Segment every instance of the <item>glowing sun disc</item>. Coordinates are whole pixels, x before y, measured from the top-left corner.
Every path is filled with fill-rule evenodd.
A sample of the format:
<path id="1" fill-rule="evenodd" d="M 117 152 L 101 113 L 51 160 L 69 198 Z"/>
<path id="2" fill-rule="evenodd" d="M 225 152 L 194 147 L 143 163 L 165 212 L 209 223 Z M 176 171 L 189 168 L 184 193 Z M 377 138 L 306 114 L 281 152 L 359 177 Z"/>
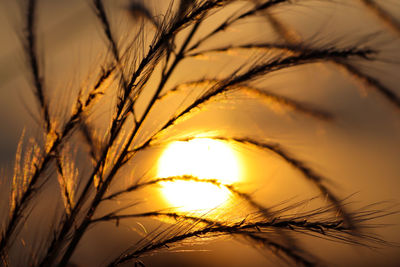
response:
<path id="1" fill-rule="evenodd" d="M 200 138 L 187 141 L 179 141 L 171 143 L 165 150 L 161 156 L 158 163 L 158 177 L 169 177 L 174 176 L 191 175 L 203 179 L 215 179 L 224 184 L 231 184 L 239 180 L 240 173 L 238 161 L 234 151 L 225 143 L 221 141 L 205 138 Z M 182 211 L 195 211 L 204 212 L 220 206 L 229 199 L 230 193 L 228 189 L 209 183 L 190 181 L 179 181 L 163 182 L 161 191 L 166 200 L 173 206 Z"/>

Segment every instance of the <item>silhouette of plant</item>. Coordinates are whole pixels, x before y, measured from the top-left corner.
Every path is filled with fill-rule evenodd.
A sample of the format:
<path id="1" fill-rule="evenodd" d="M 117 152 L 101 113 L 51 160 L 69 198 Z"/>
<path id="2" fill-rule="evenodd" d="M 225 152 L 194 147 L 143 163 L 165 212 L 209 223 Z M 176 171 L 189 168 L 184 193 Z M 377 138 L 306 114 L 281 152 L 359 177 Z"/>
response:
<path id="1" fill-rule="evenodd" d="M 267 138 L 254 137 L 250 132 L 243 134 L 224 132 L 222 128 L 197 134 L 202 130 L 186 132 L 175 129 L 180 123 L 208 110 L 209 105 L 222 103 L 236 93 L 244 93 L 272 108 L 278 107 L 299 116 L 305 116 L 322 123 L 335 123 L 335 115 L 324 108 L 323 103 L 316 105 L 269 91 L 260 85 L 259 80 L 267 80 L 275 73 L 315 63 L 330 64 L 382 97 L 396 109 L 400 109 L 400 99 L 396 91 L 362 70 L 358 63 L 379 61 L 379 49 L 370 45 L 369 36 L 315 42 L 318 36 L 308 40 L 273 12 L 285 7 L 295 7 L 309 1 L 269 0 L 238 1 L 232 0 L 183 0 L 169 3 L 162 16 L 158 16 L 145 2 L 131 1 L 124 9 L 129 15 L 134 26 L 130 32 L 122 34 L 113 25 L 113 12 L 117 12 L 101 0 L 92 0 L 91 5 L 106 44 L 103 62 L 93 67 L 98 74 L 83 81 L 79 90 L 71 90 L 75 100 L 65 108 L 59 95 L 55 97 L 51 90 L 42 60 L 47 55 L 38 47 L 38 19 L 40 15 L 40 0 L 27 0 L 21 2 L 24 12 L 24 20 L 22 40 L 33 91 L 39 110 L 37 116 L 43 136 L 26 142 L 23 134 L 17 149 L 14 173 L 9 191 L 9 196 L 2 196 L 3 209 L 8 209 L 7 216 L 2 222 L 0 247 L 1 265 L 15 267 L 16 240 L 20 239 L 22 228 L 35 229 L 35 224 L 29 217 L 36 208 L 45 205 L 49 188 L 54 192 L 57 187 L 59 200 L 53 201 L 63 203 L 63 209 L 47 215 L 53 218 L 46 235 L 40 239 L 24 264 L 34 266 L 68 266 L 82 239 L 91 227 L 111 221 L 118 227 L 120 222 L 128 219 L 151 218 L 160 221 L 163 227 L 150 232 L 134 245 L 108 261 L 105 265 L 116 266 L 133 260 L 138 267 L 142 265 L 141 257 L 163 249 L 170 250 L 187 242 L 194 243 L 204 239 L 234 236 L 266 251 L 288 265 L 313 266 L 321 263 L 317 256 L 306 250 L 296 238 L 301 233 L 354 245 L 377 246 L 388 243 L 369 232 L 368 225 L 371 220 L 392 214 L 379 206 L 368 206 L 365 210 L 353 211 L 348 200 L 332 189 L 329 179 L 291 151 L 289 147 Z M 145 158 L 144 153 L 176 141 L 186 141 L 204 137 L 240 147 L 246 147 L 270 153 L 298 172 L 298 177 L 317 188 L 320 196 L 291 204 L 285 202 L 276 206 L 265 206 L 237 184 L 225 184 L 216 177 L 210 179 L 188 175 L 161 177 L 136 173 L 136 168 L 145 168 L 139 159 Z M 231 199 L 229 203 L 205 214 L 199 214 L 158 207 L 150 192 L 146 198 L 153 204 L 151 209 L 141 206 L 144 198 L 139 202 L 124 201 L 122 197 L 128 195 L 130 199 L 141 198 L 143 190 L 173 181 L 188 181 L 211 184 L 229 190 Z M 275 32 L 275 36 L 261 37 L 265 34 L 235 42 L 225 37 L 236 25 L 245 26 L 251 31 L 261 21 L 251 22 L 253 18 L 261 19 Z M 397 35 L 400 31 L 399 22 L 373 0 L 358 1 Z M 206 76 L 184 80 L 179 72 L 189 67 L 185 64 L 203 58 L 210 67 Z M 207 56 L 232 57 L 231 69 L 218 72 L 212 61 L 207 62 Z M 183 101 L 170 115 L 167 102 L 172 100 Z M 154 157 L 145 159 L 152 165 L 157 165 Z M 104 111 L 105 103 L 113 108 Z M 325 205 L 318 202 L 321 198 L 326 200 Z M 314 208 L 305 208 L 316 202 Z"/>

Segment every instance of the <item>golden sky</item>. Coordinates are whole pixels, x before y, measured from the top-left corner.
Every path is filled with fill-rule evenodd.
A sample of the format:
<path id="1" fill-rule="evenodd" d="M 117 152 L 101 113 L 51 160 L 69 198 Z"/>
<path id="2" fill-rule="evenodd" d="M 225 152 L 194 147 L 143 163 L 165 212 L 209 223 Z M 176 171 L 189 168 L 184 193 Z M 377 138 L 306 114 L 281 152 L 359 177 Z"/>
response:
<path id="1" fill-rule="evenodd" d="M 254 83 L 268 91 L 321 107 L 333 113 L 336 119 L 332 122 L 319 121 L 274 104 L 257 100 L 254 96 L 242 92 L 228 93 L 191 118 L 179 123 L 162 138 L 168 139 L 177 135 L 183 138 L 188 134 L 249 136 L 279 143 L 330 179 L 332 188 L 343 198 L 349 197 L 350 207 L 354 209 L 386 200 L 389 207 L 400 202 L 400 111 L 380 95 L 332 64 L 317 63 L 283 70 L 272 74 Z M 50 98 L 55 100 L 51 107 L 59 117 L 66 111 L 78 89 L 93 81 L 93 76 L 104 59 L 105 38 L 87 1 L 74 0 L 68 1 L 42 0 L 40 4 L 39 39 L 39 50 L 46 73 L 46 82 Z M 400 96 L 400 37 L 357 0 L 343 0 L 328 4 L 323 1 L 307 1 L 303 4 L 273 9 L 273 14 L 287 23 L 309 44 L 319 46 L 336 44 L 345 46 L 358 41 L 379 49 L 378 61 L 359 62 L 360 69 L 381 80 Z M 1 176 L 10 177 L 18 143 L 24 128 L 27 136 L 40 136 L 40 129 L 31 117 L 38 114 L 30 88 L 28 74 L 21 45 L 21 13 L 12 0 L 0 1 L 0 115 L 0 156 Z M 238 183 L 245 191 L 253 194 L 256 200 L 266 205 L 279 204 L 286 200 L 299 201 L 318 195 L 318 190 L 301 178 L 296 171 L 270 153 L 234 144 L 229 147 L 237 157 L 241 177 Z M 250 246 L 230 239 L 186 247 L 181 250 L 195 250 L 181 253 L 161 253 L 144 261 L 150 266 L 265 266 L 265 256 Z M 156 224 L 150 220 L 131 220 L 115 232 L 113 224 L 96 227 L 89 232 L 72 259 L 81 266 L 96 266 L 104 261 L 97 255 L 111 255 L 122 248 L 134 244 L 143 225 L 150 228 Z M 324 260 L 338 266 L 397 266 L 400 261 L 399 248 L 387 247 L 377 251 L 327 242 L 304 237 L 305 246 Z M 211 76 L 218 77 L 225 75 L 247 60 L 260 59 L 260 51 L 236 52 L 221 55 L 214 53 L 205 58 L 188 59 L 167 84 L 170 89 L 178 83 Z M 277 39 L 271 27 L 265 26 L 265 20 L 258 18 L 239 24 L 226 33 L 208 43 L 208 47 L 234 43 L 239 44 Z M 196 96 L 196 91 L 190 94 L 179 93 L 174 97 L 166 97 L 165 102 L 155 108 L 141 135 L 145 136 L 154 131 L 160 123 Z M 111 21 L 122 45 L 136 29 L 125 8 L 126 1 L 106 1 L 112 14 Z M 161 146 L 145 154 L 138 165 L 131 168 L 135 175 L 154 175 L 158 172 L 174 175 L 172 170 L 157 170 L 158 156 L 166 153 Z M 376 221 L 389 226 L 373 230 L 390 242 L 400 242 L 400 215 L 396 214 Z M 111 115 L 113 101 L 104 100 L 99 109 L 89 116 L 102 128 Z M 201 36 L 233 10 L 241 7 L 242 3 L 215 15 L 199 31 Z M 400 4 L 395 0 L 378 2 L 400 21 Z M 147 1 L 153 12 L 161 17 L 166 8 L 165 1 Z M 155 30 L 146 25 L 147 34 L 144 38 L 146 47 Z M 156 192 L 150 192 L 158 204 L 164 201 Z M 38 207 L 33 216 L 39 216 L 45 207 Z M 145 95 L 139 104 L 144 106 L 150 95 Z M 148 199 L 143 205 L 151 208 L 154 203 Z M 149 82 L 150 92 L 156 83 L 156 79 Z M 116 184 L 116 188 L 125 185 L 127 181 Z M 111 246 L 100 246 L 101 241 Z M 226 164 L 235 164 L 233 159 Z M 0 186 L 9 183 L 1 181 Z"/>

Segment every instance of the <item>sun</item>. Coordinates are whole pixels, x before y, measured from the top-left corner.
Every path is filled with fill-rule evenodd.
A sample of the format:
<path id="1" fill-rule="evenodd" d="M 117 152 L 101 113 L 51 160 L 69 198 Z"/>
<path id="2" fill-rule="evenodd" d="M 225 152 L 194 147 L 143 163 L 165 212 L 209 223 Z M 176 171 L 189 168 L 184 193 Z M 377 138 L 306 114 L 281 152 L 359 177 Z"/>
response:
<path id="1" fill-rule="evenodd" d="M 161 156 L 158 163 L 158 177 L 166 177 L 186 175 L 191 175 L 203 179 L 216 179 L 223 184 L 231 184 L 238 181 L 240 177 L 240 172 L 238 158 L 235 152 L 229 145 L 224 142 L 207 138 L 199 138 L 186 141 L 177 141 L 169 144 Z M 175 181 L 171 182 L 163 182 L 161 191 L 164 197 L 171 205 L 181 211 L 190 212 L 206 212 L 222 205 L 229 199 L 230 193 L 227 188 L 209 183 L 190 181 Z"/>

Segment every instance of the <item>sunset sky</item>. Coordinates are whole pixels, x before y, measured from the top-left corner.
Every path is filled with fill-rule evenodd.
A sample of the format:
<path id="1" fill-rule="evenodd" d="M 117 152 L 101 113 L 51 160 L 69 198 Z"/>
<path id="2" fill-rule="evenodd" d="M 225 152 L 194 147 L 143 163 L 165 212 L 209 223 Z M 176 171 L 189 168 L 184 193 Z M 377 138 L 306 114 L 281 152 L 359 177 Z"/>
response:
<path id="1" fill-rule="evenodd" d="M 319 191 L 293 168 L 272 153 L 240 144 L 205 139 L 214 136 L 248 136 L 280 144 L 330 180 L 328 184 L 339 197 L 346 199 L 352 212 L 374 203 L 381 203 L 375 208 L 398 212 L 400 200 L 400 109 L 334 64 L 320 62 L 286 69 L 272 73 L 253 83 L 271 93 L 282 95 L 331 112 L 335 119 L 327 122 L 298 113 L 274 103 L 259 100 L 256 96 L 244 91 L 228 92 L 186 120 L 180 121 L 158 139 L 166 141 L 194 136 L 203 138 L 195 141 L 173 143 L 168 146 L 155 146 L 139 155 L 136 164 L 127 165 L 120 177 L 163 177 L 186 174 L 221 179 L 222 183 L 236 183 L 240 189 L 250 194 L 260 203 L 267 206 L 299 202 L 319 195 Z M 68 113 L 78 90 L 92 83 L 106 57 L 106 39 L 88 1 L 74 0 L 41 0 L 39 6 L 38 34 L 40 59 L 46 73 L 45 80 L 55 117 Z M 355 61 L 360 69 L 381 81 L 400 96 L 400 36 L 358 0 L 322 1 L 311 1 L 274 8 L 272 14 L 281 19 L 309 45 L 321 46 L 362 44 L 379 50 L 376 61 Z M 7 205 L 8 187 L 11 183 L 16 151 L 23 131 L 25 140 L 42 138 L 40 126 L 35 120 L 39 113 L 31 88 L 30 78 L 21 43 L 23 14 L 14 0 L 0 1 L 0 180 L 1 205 Z M 268 261 L 268 254 L 237 238 L 230 237 L 220 240 L 204 240 L 197 245 L 185 244 L 174 252 L 164 251 L 142 259 L 146 266 L 239 266 L 280 266 L 276 260 Z M 138 241 L 141 234 L 157 227 L 160 223 L 151 219 L 129 219 L 116 228 L 113 222 L 91 228 L 71 259 L 78 266 L 98 266 Z M 372 249 L 325 241 L 304 235 L 301 239 L 307 249 L 332 266 L 398 266 L 400 262 L 400 248 L 394 246 Z M 222 76 L 230 73 L 241 64 L 262 59 L 261 50 L 239 51 L 190 58 L 179 67 L 167 84 L 167 88 L 172 88 L 181 82 Z M 279 39 L 263 18 L 258 17 L 237 25 L 225 33 L 207 43 L 207 48 L 263 41 L 274 42 Z M 180 191 L 186 191 L 187 198 L 194 194 L 186 187 L 172 188 L 166 183 L 137 196 L 141 208 L 133 207 L 132 211 L 153 210 L 181 206 L 180 212 L 205 208 L 194 201 L 176 198 Z M 186 89 L 172 97 L 167 95 L 161 104 L 155 108 L 136 140 L 138 145 L 163 122 L 199 95 L 198 90 L 187 93 Z M 111 1 L 105 1 L 113 28 L 123 47 L 138 23 L 127 10 L 128 1 Z M 245 212 L 246 205 L 229 202 L 229 191 L 210 184 L 201 195 L 213 203 L 228 202 L 226 210 L 217 204 L 214 216 L 233 216 L 230 211 Z M 379 226 L 371 231 L 387 241 L 400 243 L 400 213 L 370 222 Z M 101 134 L 105 132 L 113 111 L 113 93 L 106 93 L 97 110 L 88 115 Z M 199 30 L 199 36 L 203 35 L 235 10 L 240 9 L 244 2 L 212 15 Z M 400 22 L 400 3 L 396 0 L 375 0 L 396 19 Z M 42 204 L 34 208 L 28 229 L 50 219 L 43 216 L 48 207 Z M 162 17 L 167 7 L 165 0 L 144 1 L 155 16 Z M 150 79 L 147 92 L 139 102 L 139 115 L 143 111 L 158 80 Z M 147 49 L 155 31 L 154 26 L 147 24 L 143 51 Z M 24 229 L 28 243 L 45 230 L 38 227 L 37 232 Z M 40 197 L 55 208 L 57 192 Z M 132 180 L 118 180 L 112 189 L 116 190 L 128 185 Z M 77 159 L 82 159 L 82 148 L 78 147 L 75 154 Z M 0 212 L 1 219 L 7 216 L 5 207 Z M 82 165 L 83 175 L 92 167 Z M 112 205 L 107 203 L 103 211 L 111 210 Z M 322 198 L 316 203 L 327 204 L 327 200 Z M 137 201 L 126 196 L 121 201 Z M 55 183 L 48 186 L 48 191 L 57 187 Z M 301 208 L 306 209 L 316 204 L 313 202 Z M 81 165 L 90 163 L 86 158 Z M 161 74 L 159 67 L 154 73 Z M 299 207 L 294 213 L 303 211 Z M 201 190 L 194 184 L 194 190 Z M 219 195 L 218 190 L 226 190 Z"/>

